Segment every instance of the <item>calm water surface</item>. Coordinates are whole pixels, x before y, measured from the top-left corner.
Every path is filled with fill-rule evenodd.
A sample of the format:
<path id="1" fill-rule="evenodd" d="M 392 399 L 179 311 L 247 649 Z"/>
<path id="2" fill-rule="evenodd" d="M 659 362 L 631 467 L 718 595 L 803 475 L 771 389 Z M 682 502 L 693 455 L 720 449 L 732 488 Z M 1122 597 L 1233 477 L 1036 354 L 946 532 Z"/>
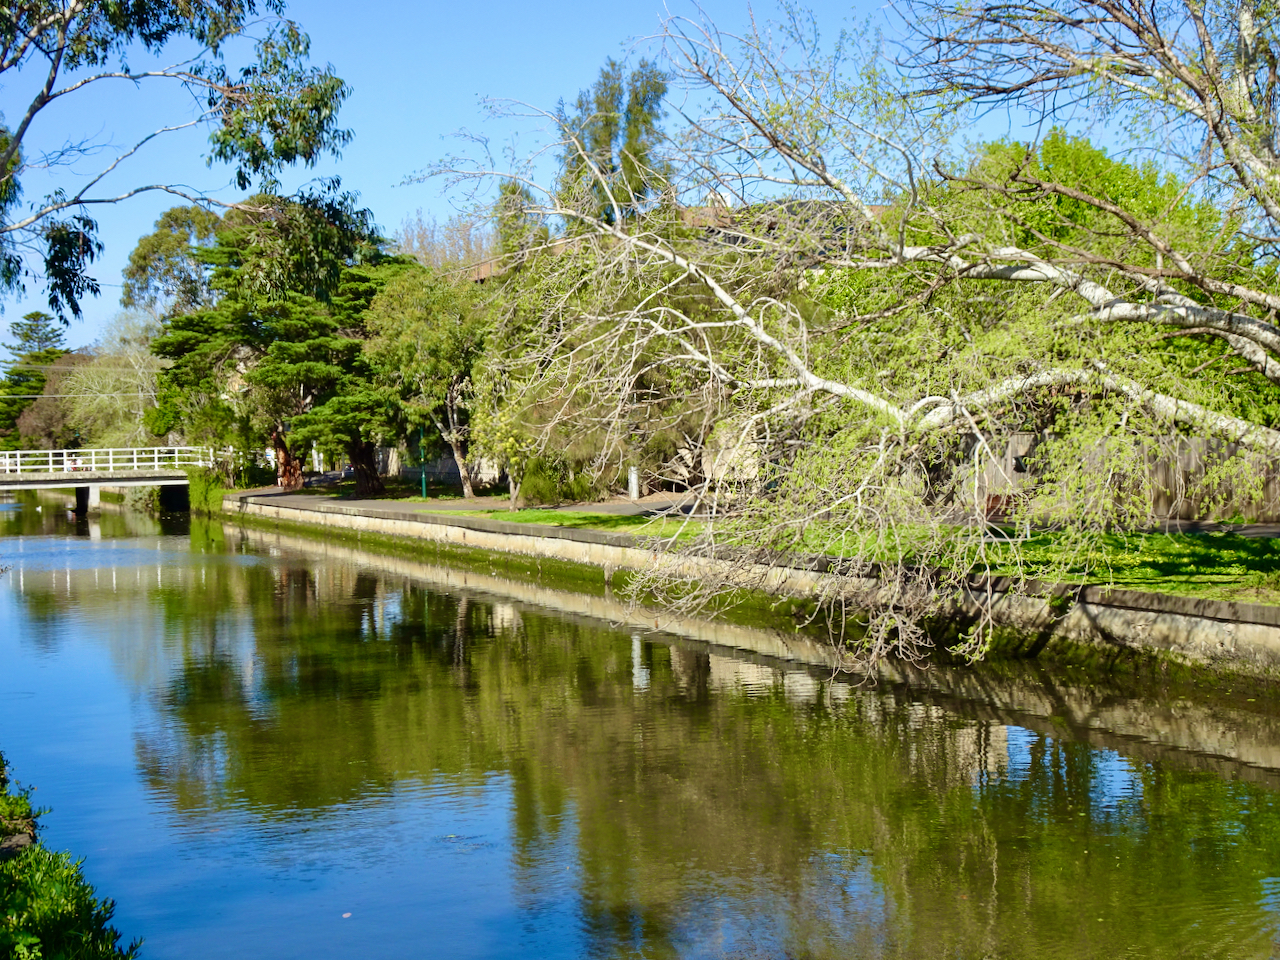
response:
<path id="1" fill-rule="evenodd" d="M 118 902 L 116 922 L 127 938 L 145 937 L 144 958 L 857 957 L 964 958 L 1277 957 L 1280 902 L 1280 712 L 1256 693 L 1127 690 L 1019 668 L 921 674 L 859 687 L 805 667 L 569 613 L 564 597 L 442 586 L 377 560 L 322 555 L 230 529 L 109 516 L 79 526 L 51 506 L 0 505 L 0 558 L 12 568 L 0 580 L 0 747 L 46 807 L 44 842 L 83 855 L 89 879 Z"/>

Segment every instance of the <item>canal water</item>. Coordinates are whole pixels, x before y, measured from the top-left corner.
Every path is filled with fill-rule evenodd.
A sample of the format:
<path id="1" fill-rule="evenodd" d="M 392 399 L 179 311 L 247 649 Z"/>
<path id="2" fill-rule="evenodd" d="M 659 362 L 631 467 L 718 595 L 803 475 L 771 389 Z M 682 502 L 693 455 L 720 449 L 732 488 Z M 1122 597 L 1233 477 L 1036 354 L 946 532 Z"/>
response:
<path id="1" fill-rule="evenodd" d="M 488 574 L 471 577 L 214 525 L 107 515 L 91 524 L 30 501 L 0 507 L 0 747 L 44 808 L 43 841 L 81 856 L 90 882 L 117 901 L 115 925 L 151 959 L 352 957 L 1229 958 L 1280 956 L 1280 711 L 1265 690 L 1136 679 L 1121 682 L 1034 666 L 895 671 L 860 685 L 797 661 L 590 615 L 581 598 Z"/>

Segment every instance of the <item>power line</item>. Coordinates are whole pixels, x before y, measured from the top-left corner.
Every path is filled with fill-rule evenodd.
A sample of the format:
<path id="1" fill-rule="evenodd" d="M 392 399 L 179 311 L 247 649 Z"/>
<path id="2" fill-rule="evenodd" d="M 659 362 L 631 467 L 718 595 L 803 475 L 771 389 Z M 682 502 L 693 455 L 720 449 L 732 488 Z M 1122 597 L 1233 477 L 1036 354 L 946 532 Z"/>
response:
<path id="1" fill-rule="evenodd" d="M 148 392 L 139 392 L 137 393 L 97 393 L 52 395 L 48 394 L 30 395 L 4 394 L 0 392 L 0 401 L 15 399 L 36 399 L 49 398 L 58 399 L 81 398 L 129 397 L 154 396 Z"/>
<path id="2" fill-rule="evenodd" d="M 51 370 L 66 371 L 67 373 L 78 372 L 88 364 L 68 366 L 44 365 L 8 364 L 0 363 L 0 367 L 11 371 L 26 370 L 34 371 Z M 104 366 L 94 364 L 93 369 L 99 371 L 113 371 L 140 372 L 138 367 L 130 366 Z M 158 367 L 154 370 L 169 369 L 162 367 Z M 144 367 L 142 372 L 146 372 Z"/>

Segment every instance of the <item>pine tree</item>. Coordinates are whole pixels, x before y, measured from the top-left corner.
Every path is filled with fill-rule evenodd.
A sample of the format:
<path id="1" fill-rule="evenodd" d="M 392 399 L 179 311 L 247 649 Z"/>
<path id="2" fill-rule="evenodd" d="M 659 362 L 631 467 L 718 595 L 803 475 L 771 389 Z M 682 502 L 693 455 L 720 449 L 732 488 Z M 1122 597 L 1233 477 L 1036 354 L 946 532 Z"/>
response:
<path id="1" fill-rule="evenodd" d="M 658 194 L 665 179 L 663 166 L 654 155 L 663 100 L 668 88 L 667 78 L 652 62 L 643 59 L 626 77 L 621 63 L 609 58 L 592 88 L 580 92 L 571 115 L 561 103 L 559 118 L 565 143 L 563 188 L 570 193 L 581 191 L 592 195 L 596 217 L 609 223 L 633 218 L 645 202 Z"/>
<path id="2" fill-rule="evenodd" d="M 0 382 L 0 449 L 20 449 L 22 445 L 17 423 L 20 416 L 44 390 L 47 382 L 47 369 L 60 357 L 68 352 L 65 346 L 65 332 L 62 324 L 49 314 L 37 310 L 10 324 L 10 336 L 13 342 L 2 344 L 13 358 L 4 377 Z"/>

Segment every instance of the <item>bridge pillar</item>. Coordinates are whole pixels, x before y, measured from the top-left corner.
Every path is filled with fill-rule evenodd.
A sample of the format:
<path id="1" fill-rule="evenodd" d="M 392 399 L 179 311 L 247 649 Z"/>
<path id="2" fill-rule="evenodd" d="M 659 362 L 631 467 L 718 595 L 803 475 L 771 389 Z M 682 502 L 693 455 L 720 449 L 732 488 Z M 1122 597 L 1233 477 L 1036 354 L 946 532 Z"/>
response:
<path id="1" fill-rule="evenodd" d="M 91 512 L 99 512 L 101 500 L 101 491 L 100 486 L 95 484 L 91 486 L 79 486 L 75 488 L 75 494 L 76 500 L 75 513 L 79 515 L 85 515 Z"/>

